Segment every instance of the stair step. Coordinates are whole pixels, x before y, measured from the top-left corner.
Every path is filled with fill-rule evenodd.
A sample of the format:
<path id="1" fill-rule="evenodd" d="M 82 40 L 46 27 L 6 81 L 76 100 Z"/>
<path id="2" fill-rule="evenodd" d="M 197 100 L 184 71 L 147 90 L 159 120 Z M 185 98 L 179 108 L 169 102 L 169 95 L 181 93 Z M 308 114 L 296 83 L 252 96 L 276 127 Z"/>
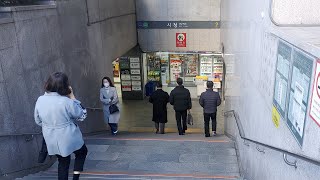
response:
<path id="1" fill-rule="evenodd" d="M 209 179 L 222 180 L 226 179 L 237 180 L 241 180 L 241 178 L 237 176 L 232 176 L 214 175 L 192 174 L 167 174 L 145 173 L 131 173 L 123 172 L 125 173 L 119 172 L 95 172 L 93 173 L 85 173 L 81 175 L 81 179 L 182 179 Z M 23 178 L 23 180 L 42 179 L 56 179 L 57 177 L 57 173 L 53 172 L 47 172 L 47 173 L 36 175 L 34 175 Z M 72 174 L 70 174 L 68 179 L 72 179 Z"/>
<path id="2" fill-rule="evenodd" d="M 86 169 L 80 179 L 188 179 L 241 179 L 240 176 L 234 142 L 224 136 L 220 136 L 212 138 L 206 138 L 202 136 L 192 134 L 184 136 L 178 136 L 174 134 L 159 135 L 149 134 L 142 134 L 124 135 L 115 137 L 99 136 L 84 139 L 88 148 L 88 153 L 84 169 Z M 58 161 L 53 166 L 46 171 L 25 177 L 24 179 L 57 179 Z M 74 161 L 74 155 L 72 159 L 70 166 L 73 167 Z M 70 168 L 70 173 L 72 173 L 72 168 Z"/>
<path id="3" fill-rule="evenodd" d="M 163 146 L 174 147 L 179 146 L 194 147 L 198 147 L 219 148 L 234 148 L 235 146 L 233 141 L 227 140 L 212 139 L 208 140 L 196 139 L 191 139 L 187 140 L 181 139 L 171 139 L 151 138 L 89 138 L 85 140 L 86 144 L 91 145 L 91 144 L 96 145 L 114 145 L 135 146 L 155 146 L 155 145 L 160 147 Z"/>

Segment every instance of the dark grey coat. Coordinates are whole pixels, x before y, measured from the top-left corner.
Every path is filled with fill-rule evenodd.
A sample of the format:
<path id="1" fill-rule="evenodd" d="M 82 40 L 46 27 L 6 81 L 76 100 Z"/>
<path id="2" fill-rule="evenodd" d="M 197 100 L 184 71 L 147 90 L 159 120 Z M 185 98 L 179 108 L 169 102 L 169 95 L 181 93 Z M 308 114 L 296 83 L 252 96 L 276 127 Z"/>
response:
<path id="1" fill-rule="evenodd" d="M 207 89 L 206 91 L 201 94 L 199 101 L 200 105 L 203 107 L 204 111 L 204 113 L 216 113 L 217 111 L 217 105 L 218 107 L 221 103 L 221 99 L 219 93 L 214 91 L 211 89 Z"/>

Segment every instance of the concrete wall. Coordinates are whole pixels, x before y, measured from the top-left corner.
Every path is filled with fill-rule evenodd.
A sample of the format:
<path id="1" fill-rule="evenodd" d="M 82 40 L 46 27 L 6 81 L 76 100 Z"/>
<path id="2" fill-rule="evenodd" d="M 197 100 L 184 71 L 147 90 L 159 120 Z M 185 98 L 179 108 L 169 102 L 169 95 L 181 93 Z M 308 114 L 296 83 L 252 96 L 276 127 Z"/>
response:
<path id="1" fill-rule="evenodd" d="M 301 29 L 297 28 L 281 28 L 274 25 L 268 15 L 269 11 L 269 0 L 254 1 L 248 0 L 240 1 L 222 0 L 221 9 L 222 26 L 221 38 L 225 48 L 226 78 L 226 92 L 225 111 L 231 110 L 235 110 L 239 117 L 243 127 L 246 137 L 263 143 L 316 159 L 320 157 L 320 145 L 316 137 L 319 137 L 320 133 L 319 128 L 311 118 L 307 115 L 305 127 L 305 134 L 303 146 L 300 147 L 283 119 L 281 119 L 279 128 L 276 128 L 272 120 L 272 105 L 276 63 L 277 59 L 277 45 L 280 38 L 285 40 L 315 56 L 318 57 L 319 51 L 311 50 L 310 46 L 314 47 L 315 40 L 319 38 L 319 33 L 315 36 L 316 29 L 310 28 Z M 239 149 L 242 169 L 246 178 L 250 180 L 269 180 L 288 179 L 292 180 L 307 179 L 319 179 L 320 174 L 319 167 L 299 159 L 288 157 L 290 161 L 297 160 L 298 169 L 287 165 L 283 160 L 282 154 L 276 151 L 261 147 L 259 148 L 265 150 L 264 154 L 257 151 L 255 144 L 251 143 L 247 147 L 239 137 L 233 116 L 225 119 L 225 129 L 228 134 L 232 134 L 236 138 Z M 313 37 L 314 41 L 304 42 L 299 38 L 305 36 Z M 288 31 L 295 32 L 295 35 L 287 34 Z"/>
<path id="2" fill-rule="evenodd" d="M 320 1 L 316 0 L 306 0 L 301 3 L 301 1 L 297 0 L 273 0 L 272 3 L 272 9 L 271 13 L 274 21 L 279 24 L 305 25 L 320 25 L 320 21 L 319 16 L 320 16 L 320 12 L 318 7 L 320 6 Z"/>
<path id="3" fill-rule="evenodd" d="M 0 145 L 0 179 L 3 174 L 19 171 L 38 166 L 36 162 L 41 143 L 41 136 L 37 136 L 29 142 L 25 141 L 32 136 L 10 136 L 10 134 L 20 134 L 38 132 L 42 130 L 34 124 L 33 114 L 34 105 L 38 97 L 44 93 L 43 86 L 49 74 L 55 71 L 62 71 L 68 74 L 76 96 L 87 107 L 100 107 L 99 96 L 100 81 L 103 76 L 112 76 L 112 61 L 136 45 L 135 5 L 133 0 L 112 1 L 96 0 L 88 1 L 90 27 L 89 27 L 85 0 L 69 0 L 67 1 L 57 1 L 57 5 L 47 6 L 12 8 L 12 12 L 2 13 L 0 20 Z M 89 112 L 88 119 L 80 125 L 83 132 L 87 133 L 104 130 L 106 126 L 104 125 L 101 112 Z"/>
<path id="4" fill-rule="evenodd" d="M 139 43 L 144 51 L 213 51 L 220 52 L 220 29 L 138 29 Z M 220 21 L 220 0 L 144 0 L 136 0 L 137 16 L 137 21 Z M 176 33 L 187 33 L 187 48 L 176 47 Z"/>

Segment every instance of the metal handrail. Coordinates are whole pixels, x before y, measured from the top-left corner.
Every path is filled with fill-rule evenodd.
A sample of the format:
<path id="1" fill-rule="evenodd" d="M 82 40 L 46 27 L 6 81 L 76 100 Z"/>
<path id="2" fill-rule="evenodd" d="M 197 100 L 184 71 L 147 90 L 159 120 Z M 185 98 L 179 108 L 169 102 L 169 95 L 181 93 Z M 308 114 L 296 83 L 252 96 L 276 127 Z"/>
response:
<path id="1" fill-rule="evenodd" d="M 33 133 L 18 133 L 14 134 L 16 133 L 10 134 L 0 134 L 0 137 L 4 137 L 17 136 L 30 136 L 39 135 L 43 133 L 41 132 L 35 132 Z"/>
<path id="2" fill-rule="evenodd" d="M 309 162 L 318 166 L 320 166 L 320 160 L 315 159 L 310 157 L 299 154 L 294 153 L 287 150 L 283 149 L 257 141 L 246 137 L 244 134 L 243 127 L 242 129 L 241 123 L 238 116 L 237 116 L 235 110 L 225 111 L 224 115 L 227 116 L 227 114 L 232 113 L 235 118 L 236 122 L 239 132 L 240 137 L 244 140 L 244 144 L 247 140 L 248 141 L 267 148 L 270 149 L 283 153 L 283 156 L 285 163 L 296 168 L 297 168 L 297 161 L 293 162 L 289 162 L 287 159 L 287 155 Z M 261 148 L 257 148 L 259 152 L 261 152 Z M 249 146 L 246 144 L 245 144 L 245 145 Z M 265 152 L 264 149 L 263 152 Z"/>
<path id="3" fill-rule="evenodd" d="M 0 138 L 4 137 L 17 136 L 32 136 L 31 138 L 32 140 L 34 135 L 39 135 L 43 133 L 41 132 L 32 132 L 30 133 L 21 133 L 5 134 L 0 134 Z M 86 107 L 87 110 L 98 111 L 103 110 L 102 108 L 92 107 Z M 25 139 L 28 141 L 29 141 L 29 139 Z"/>
<path id="4" fill-rule="evenodd" d="M 99 110 L 104 110 L 102 108 L 92 107 L 86 107 L 87 110 L 97 111 L 97 110 L 101 111 Z"/>

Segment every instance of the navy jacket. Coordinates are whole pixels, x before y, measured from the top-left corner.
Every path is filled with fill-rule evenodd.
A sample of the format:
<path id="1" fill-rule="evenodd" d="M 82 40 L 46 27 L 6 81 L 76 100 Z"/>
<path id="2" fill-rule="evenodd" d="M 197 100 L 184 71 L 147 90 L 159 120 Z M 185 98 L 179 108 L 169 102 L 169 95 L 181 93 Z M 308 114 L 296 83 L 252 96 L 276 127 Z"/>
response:
<path id="1" fill-rule="evenodd" d="M 178 87 L 174 88 L 170 94 L 170 104 L 174 106 L 174 110 L 177 111 L 184 111 L 192 108 L 191 96 L 189 90 L 185 88 L 181 85 L 182 86 L 176 86 Z"/>
<path id="2" fill-rule="evenodd" d="M 218 107 L 221 103 L 221 101 L 219 93 L 214 91 L 211 89 L 207 89 L 206 91 L 201 94 L 199 101 L 200 104 L 203 108 L 204 109 L 204 113 L 216 113 L 217 111 L 217 105 Z"/>

